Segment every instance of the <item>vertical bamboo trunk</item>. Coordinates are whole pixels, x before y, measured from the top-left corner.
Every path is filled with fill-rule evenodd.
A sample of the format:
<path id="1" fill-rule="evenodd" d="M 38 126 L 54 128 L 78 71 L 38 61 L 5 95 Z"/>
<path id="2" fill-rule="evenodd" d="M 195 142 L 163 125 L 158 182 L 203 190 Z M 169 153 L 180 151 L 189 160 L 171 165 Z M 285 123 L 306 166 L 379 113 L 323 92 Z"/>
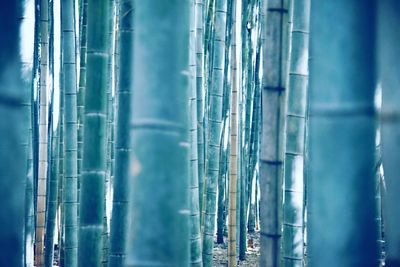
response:
<path id="1" fill-rule="evenodd" d="M 205 162 L 204 134 L 204 103 L 203 99 L 204 89 L 204 50 L 204 16 L 203 7 L 204 5 L 203 0 L 195 0 L 196 41 L 196 77 L 197 117 L 197 125 L 198 129 L 197 133 L 198 149 L 198 171 L 199 193 L 199 210 L 202 211 L 202 205 L 203 185 L 205 166 L 204 162 Z"/>
<path id="2" fill-rule="evenodd" d="M 310 135 L 309 162 L 308 221 L 309 225 L 308 266 L 377 266 L 377 238 L 375 216 L 376 207 L 374 200 L 375 181 L 374 177 L 375 135 L 374 101 L 375 71 L 374 65 L 375 37 L 370 29 L 374 28 L 375 16 L 375 1 L 369 0 L 360 5 L 359 1 L 340 0 L 335 2 L 315 1 L 311 4 L 310 73 Z"/>
<path id="3" fill-rule="evenodd" d="M 206 172 L 207 179 L 205 187 L 206 194 L 205 211 L 205 218 L 203 241 L 203 264 L 207 267 L 212 265 L 212 253 L 214 242 L 215 227 L 217 182 L 219 171 L 219 164 L 222 124 L 223 84 L 224 80 L 225 46 L 226 30 L 227 0 L 216 0 L 215 13 L 215 35 L 213 41 L 214 52 L 212 61 L 213 63 L 210 88 L 210 100 L 209 98 L 210 110 L 208 116 L 208 135 Z"/>
<path id="4" fill-rule="evenodd" d="M 87 10 L 88 0 L 81 0 L 81 4 L 82 6 L 80 18 L 81 18 L 80 35 L 80 54 L 79 86 L 77 94 L 77 132 L 77 138 L 78 152 L 77 156 L 78 180 L 79 182 L 80 180 L 82 165 L 83 151 L 83 147 L 84 113 L 84 97 L 86 85 L 86 64 L 87 56 L 86 58 L 87 46 Z M 79 185 L 78 190 L 79 192 Z"/>
<path id="5" fill-rule="evenodd" d="M 113 202 L 110 237 L 109 267 L 122 267 L 126 257 L 126 235 L 128 227 L 128 216 L 129 186 L 128 182 L 129 168 L 130 145 L 129 130 L 131 103 L 130 104 L 133 79 L 132 75 L 133 69 L 133 58 L 134 12 L 134 0 L 120 0 L 118 9 L 120 14 L 119 19 L 118 43 L 119 55 L 124 55 L 116 57 L 119 63 L 118 78 L 117 95 L 117 116 L 115 156 L 115 176 L 113 186 Z"/>
<path id="6" fill-rule="evenodd" d="M 236 0 L 233 0 L 232 17 L 232 29 L 231 68 L 231 85 L 232 87 L 230 116 L 231 124 L 231 137 L 230 165 L 229 193 L 228 225 L 228 266 L 233 267 L 237 265 L 236 254 L 236 227 L 237 229 L 236 217 L 237 181 L 237 156 L 238 138 L 237 140 L 238 127 L 237 123 L 238 119 L 238 107 L 237 88 L 238 84 L 237 75 L 237 54 L 236 45 L 237 41 L 236 32 Z"/>
<path id="7" fill-rule="evenodd" d="M 304 266 L 304 261 L 303 256 L 304 252 L 303 246 L 304 242 L 303 235 L 303 208 L 304 202 L 303 198 L 304 192 L 304 150 L 306 117 L 307 113 L 308 65 L 308 50 L 309 28 L 310 0 L 300 0 L 293 2 L 291 13 L 292 20 L 290 33 L 291 41 L 291 50 L 288 70 L 289 74 L 286 117 L 286 132 L 285 151 L 284 182 L 283 227 L 283 240 L 282 244 L 283 262 L 283 266 Z"/>
<path id="8" fill-rule="evenodd" d="M 134 45 L 135 49 L 134 60 L 134 82 L 131 101 L 132 105 L 131 133 L 133 153 L 130 165 L 130 188 L 134 189 L 130 198 L 130 213 L 131 225 L 128 237 L 126 266 L 189 266 L 189 197 L 188 193 L 189 183 L 189 142 L 188 107 L 189 93 L 188 78 L 189 72 L 187 47 L 189 43 L 189 1 L 172 1 L 154 0 L 152 1 L 142 1 L 135 9 L 135 26 Z"/>
<path id="9" fill-rule="evenodd" d="M 29 44 L 25 50 L 21 53 L 21 64 L 22 72 L 21 74 L 24 88 L 23 107 L 24 125 L 27 136 L 26 140 L 22 140 L 24 159 L 26 159 L 26 164 L 24 184 L 25 188 L 24 221 L 23 244 L 24 266 L 33 266 L 33 252 L 34 224 L 34 220 L 33 183 L 33 154 L 32 115 L 33 81 L 34 68 L 37 66 L 34 56 L 38 52 L 34 50 L 37 45 L 37 36 L 35 20 L 34 4 L 34 0 L 23 0 L 23 8 L 21 20 L 21 32 L 23 36 L 21 41 Z M 34 35 L 27 35 L 28 32 L 34 32 Z"/>
<path id="10" fill-rule="evenodd" d="M 282 185 L 283 137 L 284 113 L 285 109 L 286 71 L 287 46 L 288 32 L 287 25 L 289 0 L 271 0 L 267 1 L 263 0 L 261 11 L 261 18 L 263 25 L 262 41 L 263 51 L 263 67 L 264 71 L 262 85 L 262 116 L 263 120 L 262 125 L 260 162 L 260 220 L 261 224 L 260 239 L 261 252 L 260 261 L 260 266 L 280 266 L 281 221 Z"/>
<path id="11" fill-rule="evenodd" d="M 48 70 L 49 48 L 49 36 L 48 32 L 49 12 L 49 5 L 48 0 L 40 0 L 40 49 L 41 53 L 40 58 L 40 80 L 39 129 L 39 155 L 38 178 L 36 212 L 35 252 L 35 266 L 43 266 L 44 262 L 44 247 L 45 225 L 46 202 L 48 158 L 48 117 L 47 82 Z"/>
<path id="12" fill-rule="evenodd" d="M 102 251 L 103 213 L 104 205 L 103 201 L 104 195 L 104 183 L 106 168 L 106 126 L 107 106 L 106 97 L 108 73 L 109 43 L 108 38 L 109 22 L 109 1 L 104 0 L 100 1 L 88 0 L 88 10 L 87 47 L 87 65 L 85 99 L 84 125 L 85 124 L 81 179 L 79 229 L 78 258 L 78 266 L 100 266 L 102 257 Z"/>
<path id="13" fill-rule="evenodd" d="M 22 266 L 23 260 L 23 246 L 22 239 L 23 235 L 24 203 L 24 184 L 26 180 L 26 166 L 27 160 L 24 156 L 24 150 L 21 144 L 26 142 L 28 135 L 28 121 L 23 121 L 28 117 L 27 109 L 23 108 L 29 88 L 24 85 L 21 79 L 21 69 L 19 49 L 21 44 L 20 35 L 21 3 L 17 1 L 1 1 L 0 18 L 0 29 L 2 32 L 2 41 L 0 45 L 0 130 L 2 141 L 0 145 L 0 194 L 3 199 L 2 208 L 0 214 L 1 229 L 0 234 L 0 266 Z"/>
<path id="14" fill-rule="evenodd" d="M 199 175 L 198 154 L 198 131 L 197 100 L 198 100 L 197 96 L 196 55 L 196 22 L 195 17 L 196 7 L 195 0 L 190 0 L 190 21 L 189 44 L 189 86 L 190 90 L 189 95 L 189 121 L 190 131 L 189 135 L 190 147 L 190 266 L 202 266 L 201 240 L 200 225 L 199 200 L 199 186 L 198 179 Z"/>
<path id="15" fill-rule="evenodd" d="M 398 12 L 400 7 L 400 2 L 391 0 L 376 1 L 378 4 L 378 68 L 379 78 L 381 82 L 382 90 L 381 132 L 382 136 L 382 161 L 386 186 L 386 191 L 383 195 L 384 210 L 384 214 L 383 218 L 385 227 L 386 247 L 386 266 L 400 266 L 400 231 L 398 224 L 400 217 L 400 207 L 398 204 L 398 200 L 400 189 L 400 174 L 398 170 L 398 163 L 400 159 L 398 138 L 400 131 L 400 108 L 398 104 L 398 99 L 400 99 L 400 92 L 399 87 L 400 83 L 399 74 L 399 65 L 397 60 L 400 54 L 400 48 L 398 44 L 400 39 L 400 34 L 398 27 L 400 20 L 400 16 Z"/>
<path id="16" fill-rule="evenodd" d="M 58 179 L 59 147 L 60 149 L 59 140 L 59 128 L 57 124 L 52 130 L 53 132 L 51 146 L 50 174 L 49 180 L 48 201 L 48 208 L 46 222 L 46 231 L 47 233 L 45 239 L 45 266 L 53 267 L 54 251 L 54 235 L 56 223 L 56 216 L 58 196 Z"/>
<path id="17" fill-rule="evenodd" d="M 65 125 L 65 170 L 63 194 L 64 216 L 65 223 L 64 228 L 65 233 L 64 260 L 65 266 L 77 267 L 78 223 L 77 215 L 78 210 L 77 177 L 77 90 L 76 76 L 75 37 L 74 12 L 74 5 L 73 0 L 61 0 L 61 27 L 63 34 L 62 46 L 63 56 L 64 87 L 65 93 L 65 109 L 64 113 Z"/>

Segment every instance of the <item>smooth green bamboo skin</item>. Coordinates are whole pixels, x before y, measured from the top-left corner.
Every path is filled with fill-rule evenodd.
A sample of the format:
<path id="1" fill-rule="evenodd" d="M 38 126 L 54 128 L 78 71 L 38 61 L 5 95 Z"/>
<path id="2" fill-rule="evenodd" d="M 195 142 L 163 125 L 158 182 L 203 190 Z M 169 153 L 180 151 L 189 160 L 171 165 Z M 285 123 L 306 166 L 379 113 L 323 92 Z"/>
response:
<path id="1" fill-rule="evenodd" d="M 133 24 L 134 14 L 134 0 L 119 0 L 119 13 L 124 15 L 119 17 L 118 46 L 119 50 L 118 65 L 119 65 L 117 95 L 117 111 L 116 134 L 115 157 L 115 175 L 113 185 L 113 205 L 111 223 L 110 239 L 109 260 L 108 267 L 122 267 L 126 257 L 126 245 L 128 225 L 128 216 L 129 186 L 128 182 L 129 172 L 130 141 L 129 134 L 129 125 L 131 117 L 131 92 L 133 81 L 132 77 L 133 67 L 133 44 L 134 28 Z"/>
<path id="2" fill-rule="evenodd" d="M 386 266 L 390 267 L 395 266 L 400 266 L 400 230 L 399 226 L 400 216 L 400 207 L 398 203 L 400 188 L 400 174 L 398 170 L 400 157 L 399 150 L 400 119 L 399 121 L 400 108 L 399 104 L 400 94 L 399 63 L 400 49 L 399 45 L 400 35 L 398 28 L 400 21 L 400 16 L 399 14 L 400 6 L 398 1 L 388 0 L 376 1 L 378 5 L 378 64 L 382 90 L 382 110 L 381 119 L 382 153 L 382 159 L 386 189 L 383 200 L 384 206 L 384 218 L 383 216 L 386 242 Z"/>
<path id="3" fill-rule="evenodd" d="M 77 144 L 77 92 L 76 73 L 75 40 L 74 9 L 74 4 L 73 0 L 61 0 L 61 27 L 63 34 L 63 69 L 64 73 L 65 109 L 64 117 L 65 127 L 65 170 L 63 194 L 64 216 L 64 229 L 65 233 L 64 254 L 64 262 L 65 266 L 72 267 L 77 266 L 78 240 L 78 202 L 77 166 L 77 153 L 78 149 Z"/>
<path id="4" fill-rule="evenodd" d="M 284 197 L 285 201 L 283 205 L 283 240 L 282 244 L 283 260 L 283 266 L 296 266 L 300 267 L 304 265 L 303 255 L 304 253 L 303 225 L 304 187 L 304 153 L 305 131 L 307 108 L 308 70 L 308 52 L 310 1 L 308 0 L 293 1 L 292 11 L 291 38 L 291 51 L 289 63 L 289 76 L 287 102 L 286 123 L 285 161 L 284 172 Z"/>
<path id="5" fill-rule="evenodd" d="M 0 131 L 2 139 L 0 146 L 0 194 L 3 200 L 3 206 L 0 213 L 1 230 L 0 233 L 0 266 L 22 266 L 23 260 L 23 246 L 22 239 L 23 235 L 24 209 L 24 185 L 26 177 L 26 158 L 24 158 L 24 153 L 22 143 L 26 142 L 28 135 L 27 129 L 24 125 L 25 111 L 23 107 L 25 92 L 28 88 L 24 88 L 21 80 L 21 73 L 19 53 L 19 47 L 20 43 L 19 34 L 19 30 L 21 14 L 20 5 L 19 1 L 1 1 L 0 18 L 0 29 L 3 34 L 0 46 Z"/>
<path id="6" fill-rule="evenodd" d="M 134 82 L 132 94 L 132 109 L 131 132 L 133 155 L 130 161 L 130 188 L 132 192 L 130 199 L 130 229 L 128 238 L 126 266 L 189 266 L 189 260 L 189 154 L 189 137 L 188 112 L 189 88 L 188 81 L 189 69 L 187 48 L 189 43 L 189 1 L 174 1 L 155 0 L 151 1 L 143 1 L 135 7 L 135 27 Z"/>
<path id="7" fill-rule="evenodd" d="M 283 144 L 283 133 L 285 105 L 286 75 L 288 36 L 288 18 L 289 0 L 264 0 L 261 9 L 261 18 L 263 25 L 262 35 L 263 57 L 263 79 L 262 84 L 263 88 L 262 95 L 262 127 L 260 157 L 260 221 L 261 225 L 260 234 L 260 243 L 261 249 L 260 262 L 260 266 L 280 266 L 280 258 L 282 213 L 281 209 L 282 199 L 282 189 L 283 153 L 284 149 Z"/>
<path id="8" fill-rule="evenodd" d="M 314 1 L 311 6 L 310 57 L 310 146 L 309 151 L 310 161 L 309 165 L 308 214 L 308 235 L 309 239 L 308 252 L 308 266 L 344 266 L 377 266 L 377 238 L 375 216 L 375 180 L 374 176 L 375 148 L 374 90 L 375 84 L 374 51 L 375 37 L 373 31 L 375 19 L 374 13 L 375 8 L 373 0 L 365 1 L 361 6 L 359 1 L 340 0 L 336 1 Z"/>
<path id="9" fill-rule="evenodd" d="M 87 65 L 85 98 L 84 133 L 83 159 L 81 177 L 79 229 L 78 258 L 78 266 L 85 267 L 98 267 L 101 263 L 103 220 L 103 213 L 104 183 L 106 168 L 106 109 L 107 105 L 106 101 L 108 61 L 109 53 L 108 45 L 109 13 L 109 2 L 105 0 L 100 1 L 96 0 L 88 0 Z"/>
<path id="10" fill-rule="evenodd" d="M 196 53 L 196 87 L 197 125 L 198 129 L 197 133 L 198 151 L 198 172 L 199 194 L 199 209 L 201 212 L 201 206 L 203 191 L 202 181 L 204 180 L 205 164 L 204 130 L 204 102 L 203 98 L 204 86 L 204 32 L 204 18 L 203 7 L 204 5 L 203 0 L 195 0 L 195 18 L 191 19 L 195 19 L 196 35 L 195 45 Z"/>
<path id="11" fill-rule="evenodd" d="M 199 201 L 199 186 L 198 179 L 199 175 L 198 152 L 198 118 L 197 113 L 198 109 L 197 106 L 196 73 L 196 37 L 195 4 L 195 0 L 191 0 L 190 5 L 190 21 L 189 44 L 189 86 L 190 90 L 189 95 L 189 121 L 190 161 L 190 229 L 190 266 L 195 266 L 202 267 L 202 261 L 200 224 Z"/>
<path id="12" fill-rule="evenodd" d="M 212 252 L 214 243 L 217 191 L 217 184 L 219 172 L 220 151 L 222 124 L 222 115 L 224 72 L 225 52 L 226 25 L 227 9 L 227 0 L 216 0 L 215 13 L 215 34 L 213 42 L 214 50 L 212 62 L 213 66 L 210 88 L 210 110 L 208 116 L 208 139 L 206 173 L 207 177 L 205 187 L 206 194 L 204 226 L 203 241 L 203 264 L 207 267 L 212 265 Z"/>

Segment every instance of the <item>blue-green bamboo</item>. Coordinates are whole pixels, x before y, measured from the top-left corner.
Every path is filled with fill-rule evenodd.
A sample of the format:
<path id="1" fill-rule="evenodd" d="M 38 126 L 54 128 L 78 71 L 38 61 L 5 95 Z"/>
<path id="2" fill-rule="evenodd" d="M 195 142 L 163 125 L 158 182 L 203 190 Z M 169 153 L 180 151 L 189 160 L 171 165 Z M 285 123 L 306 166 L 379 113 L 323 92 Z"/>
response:
<path id="1" fill-rule="evenodd" d="M 21 267 L 23 262 L 22 246 L 24 211 L 24 184 L 26 180 L 26 166 L 27 160 L 24 156 L 23 148 L 20 143 L 24 143 L 28 136 L 28 121 L 24 121 L 28 114 L 22 114 L 28 110 L 23 108 L 23 104 L 29 88 L 24 86 L 21 77 L 21 69 L 19 53 L 20 41 L 20 34 L 19 30 L 21 14 L 21 3 L 18 1 L 1 1 L 0 18 L 0 29 L 3 33 L 2 40 L 0 44 L 0 115 L 2 119 L 0 121 L 0 130 L 2 141 L 0 144 L 0 193 L 3 199 L 3 205 L 0 214 L 0 221 L 2 225 L 0 233 L 0 266 L 12 266 Z"/>
<path id="2" fill-rule="evenodd" d="M 195 9 L 196 7 L 195 0 L 190 0 L 190 18 L 189 41 L 189 86 L 190 90 L 189 95 L 189 127 L 190 155 L 190 233 L 190 266 L 202 266 L 201 240 L 200 225 L 199 200 L 199 183 L 198 181 L 199 177 L 198 131 L 198 119 L 197 112 L 198 110 L 197 105 L 198 101 L 197 92 L 196 57 L 196 30 Z"/>
<path id="3" fill-rule="evenodd" d="M 282 248 L 283 266 L 296 266 L 300 267 L 304 265 L 303 213 L 304 199 L 303 201 L 304 189 L 304 153 L 305 131 L 307 108 L 308 74 L 308 46 L 309 32 L 310 0 L 300 0 L 293 2 L 291 18 L 292 18 L 290 33 L 291 40 L 289 62 L 289 74 L 287 101 L 286 122 L 286 130 L 284 180 L 283 227 L 283 237 Z"/>
<path id="4" fill-rule="evenodd" d="M 375 121 L 374 112 L 375 64 L 375 35 L 371 30 L 375 24 L 375 0 L 364 1 L 362 5 L 356 0 L 339 0 L 337 1 L 314 1 L 311 5 L 310 46 L 310 122 L 308 194 L 308 266 L 367 266 L 377 266 L 377 236 L 375 216 L 376 206 L 374 198 L 375 186 L 374 164 L 375 160 Z"/>
<path id="5" fill-rule="evenodd" d="M 106 168 L 106 125 L 107 105 L 106 98 L 108 74 L 109 42 L 108 38 L 109 22 L 109 1 L 105 0 L 98 1 L 92 0 L 88 0 L 88 4 L 87 53 L 87 65 L 85 99 L 83 156 L 81 178 L 79 226 L 78 259 L 78 266 L 85 267 L 96 267 L 100 266 L 102 257 L 102 244 L 101 239 L 103 230 L 104 190 L 104 183 Z"/>
<path id="6" fill-rule="evenodd" d="M 129 172 L 130 143 L 129 132 L 129 126 L 131 115 L 131 93 L 133 81 L 132 73 L 133 69 L 133 57 L 134 13 L 134 0 L 120 0 L 119 5 L 119 14 L 124 14 L 119 17 L 118 42 L 119 55 L 124 55 L 116 57 L 119 63 L 117 93 L 117 113 L 116 130 L 115 159 L 115 176 L 113 184 L 113 203 L 110 236 L 109 267 L 122 267 L 126 257 L 126 245 L 128 225 L 128 216 L 129 186 L 128 182 Z"/>
<path id="7" fill-rule="evenodd" d="M 189 1 L 169 0 L 141 1 L 135 8 L 134 65 L 132 95 L 131 101 L 132 107 L 131 132 L 133 155 L 130 161 L 130 187 L 132 191 L 130 199 L 130 228 L 128 238 L 126 266 L 189 266 L 189 260 L 189 168 L 189 135 L 188 114 L 189 88 L 188 84 L 189 68 L 188 60 L 189 28 Z"/>
<path id="8" fill-rule="evenodd" d="M 400 159 L 399 151 L 398 134 L 400 130 L 400 107 L 397 102 L 400 98 L 400 92 L 399 87 L 400 83 L 399 74 L 399 65 L 397 61 L 400 55 L 400 48 L 398 44 L 400 39 L 400 33 L 398 30 L 400 2 L 391 0 L 381 0 L 376 2 L 378 5 L 378 26 L 377 30 L 378 50 L 378 71 L 382 93 L 381 129 L 382 143 L 382 159 L 386 189 L 382 200 L 384 204 L 383 213 L 384 226 L 385 234 L 386 266 L 400 266 L 400 229 L 398 223 L 400 220 L 400 207 L 398 203 L 400 188 L 400 175 L 398 163 Z"/>
<path id="9" fill-rule="evenodd" d="M 222 130 L 222 116 L 223 94 L 224 71 L 225 55 L 226 23 L 227 11 L 227 0 L 216 0 L 215 9 L 215 33 L 213 41 L 213 48 L 212 69 L 210 86 L 209 91 L 209 102 L 210 108 L 208 116 L 208 137 L 206 167 L 206 174 L 207 178 L 205 186 L 206 196 L 204 221 L 203 244 L 203 264 L 207 267 L 212 265 L 212 252 L 214 243 L 217 190 L 217 184 L 219 172 L 219 161 Z"/>
<path id="10" fill-rule="evenodd" d="M 281 229 L 282 213 L 282 175 L 283 153 L 284 149 L 283 142 L 283 133 L 285 105 L 286 73 L 288 30 L 288 16 L 289 0 L 262 0 L 261 8 L 262 38 L 263 59 L 262 102 L 262 127 L 260 155 L 260 220 L 261 224 L 260 237 L 261 256 L 260 257 L 260 266 L 280 266 Z"/>
<path id="11" fill-rule="evenodd" d="M 62 60 L 64 76 L 65 104 L 64 108 L 65 138 L 65 171 L 63 193 L 64 219 L 65 242 L 64 251 L 64 262 L 65 266 L 72 267 L 77 266 L 78 226 L 78 194 L 77 171 L 77 88 L 76 76 L 75 37 L 74 12 L 74 5 L 73 0 L 61 0 L 61 30 L 63 33 L 62 47 L 63 55 Z"/>

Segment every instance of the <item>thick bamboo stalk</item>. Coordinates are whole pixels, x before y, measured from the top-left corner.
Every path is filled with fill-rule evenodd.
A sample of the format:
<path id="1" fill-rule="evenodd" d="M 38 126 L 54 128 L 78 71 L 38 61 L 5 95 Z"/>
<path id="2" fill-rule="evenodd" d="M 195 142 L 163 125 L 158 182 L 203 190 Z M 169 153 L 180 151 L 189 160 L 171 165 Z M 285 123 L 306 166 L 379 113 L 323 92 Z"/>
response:
<path id="1" fill-rule="evenodd" d="M 134 63 L 134 83 L 132 87 L 132 107 L 131 132 L 133 155 L 130 161 L 130 189 L 133 189 L 130 199 L 130 215 L 131 225 L 128 238 L 126 266 L 189 266 L 189 197 L 188 193 L 189 183 L 189 140 L 188 109 L 189 93 L 188 80 L 189 72 L 187 47 L 189 43 L 189 1 L 175 1 L 154 0 L 140 2 L 135 8 Z"/>
<path id="2" fill-rule="evenodd" d="M 238 106 L 237 89 L 238 83 L 237 74 L 237 54 L 236 45 L 237 41 L 236 32 L 236 7 L 237 5 L 236 0 L 233 0 L 232 15 L 232 29 L 231 66 L 231 85 L 232 87 L 230 116 L 231 124 L 231 136 L 230 134 L 231 141 L 229 181 L 229 198 L 228 221 L 228 266 L 233 267 L 237 265 L 236 254 L 236 231 L 237 225 L 236 220 L 237 214 L 236 216 L 237 171 L 237 153 L 238 141 L 237 137 L 238 129 L 237 120 L 238 122 Z"/>
<path id="3" fill-rule="evenodd" d="M 22 239 L 23 235 L 24 203 L 24 184 L 26 180 L 26 169 L 27 161 L 22 144 L 25 143 L 28 137 L 28 121 L 23 121 L 28 117 L 27 109 L 23 107 L 27 99 L 29 87 L 25 87 L 21 79 L 20 44 L 20 35 L 21 3 L 17 1 L 1 1 L 0 18 L 0 29 L 2 32 L 2 41 L 0 45 L 0 131 L 2 140 L 0 144 L 0 194 L 3 199 L 2 208 L 0 214 L 1 229 L 0 234 L 0 266 L 22 266 L 23 260 L 23 246 Z"/>
<path id="4" fill-rule="evenodd" d="M 44 247 L 45 225 L 46 202 L 48 158 L 48 111 L 48 101 L 47 97 L 48 83 L 47 79 L 48 73 L 49 45 L 49 5 L 48 0 L 40 0 L 40 49 L 41 53 L 40 58 L 40 89 L 39 96 L 40 94 L 39 123 L 39 155 L 38 178 L 36 212 L 35 250 L 35 266 L 43 266 L 44 262 Z"/>
<path id="5" fill-rule="evenodd" d="M 104 0 L 100 1 L 88 0 L 88 4 L 87 53 L 87 63 L 84 122 L 85 126 L 84 136 L 82 170 L 81 175 L 79 230 L 78 261 L 78 266 L 100 266 L 102 257 L 102 249 L 103 215 L 104 205 L 103 201 L 104 195 L 104 183 L 106 168 L 106 124 L 107 108 L 106 97 L 108 73 L 109 43 L 108 36 L 109 24 L 109 1 Z"/>
<path id="6" fill-rule="evenodd" d="M 262 116 L 263 120 L 262 124 L 260 166 L 260 220 L 261 224 L 260 239 L 261 251 L 260 262 L 260 266 L 280 266 L 281 221 L 282 189 L 283 137 L 284 114 L 285 108 L 286 72 L 287 45 L 288 33 L 287 25 L 289 0 L 263 0 L 261 10 L 261 20 L 263 24 L 262 37 L 263 56 L 262 107 Z"/>
<path id="7" fill-rule="evenodd" d="M 400 108 L 398 104 L 400 97 L 399 84 L 400 86 L 398 57 L 400 56 L 400 48 L 398 44 L 400 39 L 400 34 L 398 27 L 400 20 L 399 10 L 400 6 L 400 2 L 391 0 L 376 1 L 378 4 L 378 33 L 377 37 L 378 43 L 378 72 L 382 89 L 381 133 L 382 139 L 382 161 L 386 186 L 386 190 L 383 195 L 384 211 L 383 215 L 386 244 L 386 266 L 400 266 L 400 228 L 397 226 L 400 219 L 400 207 L 398 203 L 400 188 L 400 175 L 398 163 L 400 159 L 399 150 L 398 136 L 400 129 Z"/>
<path id="8" fill-rule="evenodd" d="M 291 13 L 292 20 L 290 32 L 291 42 L 289 66 L 289 74 L 286 117 L 286 128 L 284 184 L 284 195 L 285 201 L 283 205 L 283 241 L 282 245 L 283 261 L 283 266 L 303 266 L 304 262 L 303 213 L 304 199 L 303 201 L 304 189 L 304 154 L 307 107 L 308 81 L 308 51 L 310 4 L 310 0 L 300 0 L 293 2 Z"/>
<path id="9" fill-rule="evenodd" d="M 375 61 L 375 34 L 369 30 L 375 26 L 375 0 L 369 0 L 360 5 L 359 1 L 340 0 L 338 1 L 313 1 L 311 7 L 310 44 L 310 109 L 309 172 L 308 181 L 309 185 L 308 198 L 308 266 L 377 266 L 377 237 L 375 216 L 376 206 L 374 198 L 375 186 L 374 170 L 375 154 L 375 118 L 374 113 Z"/>
<path id="10" fill-rule="evenodd" d="M 126 245 L 128 225 L 128 216 L 129 186 L 128 182 L 130 149 L 129 126 L 131 115 L 131 103 L 130 103 L 133 80 L 132 74 L 133 68 L 133 62 L 132 58 L 133 54 L 134 16 L 134 0 L 120 0 L 119 5 L 119 13 L 118 46 L 119 51 L 118 54 L 123 56 L 116 57 L 119 62 L 117 94 L 117 110 L 115 158 L 115 176 L 113 184 L 113 202 L 110 237 L 109 267 L 122 267 L 126 256 Z"/>
<path id="11" fill-rule="evenodd" d="M 212 266 L 212 252 L 214 243 L 217 190 L 217 183 L 219 171 L 219 164 L 222 124 L 223 85 L 224 79 L 225 47 L 226 32 L 227 0 L 216 0 L 215 13 L 215 35 L 213 41 L 213 45 L 214 51 L 212 61 L 213 62 L 210 89 L 210 97 L 209 101 L 210 105 L 210 110 L 208 116 L 208 137 L 206 167 L 206 173 L 207 179 L 205 187 L 206 194 L 205 211 L 205 220 L 203 236 L 203 262 L 205 267 Z"/>

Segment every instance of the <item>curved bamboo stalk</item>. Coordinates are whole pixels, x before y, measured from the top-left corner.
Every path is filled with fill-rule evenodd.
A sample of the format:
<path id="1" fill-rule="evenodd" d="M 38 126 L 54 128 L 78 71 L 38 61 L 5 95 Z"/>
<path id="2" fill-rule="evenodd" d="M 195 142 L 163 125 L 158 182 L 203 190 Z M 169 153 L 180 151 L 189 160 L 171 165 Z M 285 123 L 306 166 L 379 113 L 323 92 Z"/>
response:
<path id="1" fill-rule="evenodd" d="M 130 188 L 134 189 L 130 198 L 130 213 L 131 225 L 128 237 L 126 266 L 189 266 L 189 200 L 188 196 L 189 180 L 189 151 L 188 102 L 189 98 L 188 75 L 188 58 L 187 47 L 189 43 L 189 1 L 175 1 L 153 0 L 151 1 L 142 1 L 135 8 L 135 25 L 134 84 L 132 88 L 132 107 L 131 132 L 133 155 L 130 164 Z"/>
<path id="2" fill-rule="evenodd" d="M 373 28 L 375 23 L 375 0 L 369 0 L 360 5 L 359 1 L 340 0 L 331 2 L 321 1 L 313 1 L 311 5 L 310 54 L 310 130 L 309 148 L 308 204 L 308 266 L 377 266 L 377 237 L 375 216 L 376 216 L 374 167 L 375 157 L 375 118 L 374 114 L 375 62 L 375 36 L 369 29 Z"/>
<path id="3" fill-rule="evenodd" d="M 109 19 L 109 1 L 105 0 L 88 0 L 88 11 L 87 46 L 87 65 L 85 99 L 85 110 L 84 121 L 85 125 L 83 151 L 83 156 L 81 177 L 79 229 L 78 260 L 79 266 L 97 267 L 101 265 L 102 254 L 102 243 L 104 199 L 104 183 L 106 168 L 106 128 L 107 104 L 106 100 L 108 72 L 109 45 L 108 34 L 110 20 Z"/>
<path id="4" fill-rule="evenodd" d="M 118 43 L 119 55 L 117 59 L 119 62 L 117 94 L 117 110 L 115 160 L 115 176 L 113 186 L 113 202 L 111 226 L 110 239 L 109 262 L 109 267 L 122 267 L 126 257 L 126 245 L 128 225 L 128 216 L 129 186 L 128 182 L 130 149 L 129 126 L 131 115 L 131 93 L 133 81 L 132 73 L 133 69 L 133 58 L 134 12 L 134 0 L 119 0 L 119 20 Z"/>
<path id="5" fill-rule="evenodd" d="M 48 155 L 48 105 L 47 94 L 48 86 L 47 82 L 49 53 L 49 33 L 48 35 L 49 27 L 49 4 L 48 0 L 40 0 L 40 49 L 41 53 L 40 58 L 40 101 L 39 116 L 39 159 L 38 178 L 36 212 L 35 250 L 35 266 L 43 266 L 44 262 L 44 247 L 45 225 L 46 201 L 47 183 Z"/>
<path id="6" fill-rule="evenodd" d="M 283 225 L 283 240 L 282 249 L 284 266 L 304 266 L 303 235 L 304 221 L 303 214 L 304 198 L 304 150 L 306 117 L 307 113 L 308 75 L 308 48 L 309 28 L 310 0 L 299 0 L 293 2 L 292 10 L 291 37 L 291 50 L 289 62 L 289 75 L 287 101 L 286 122 L 286 128 L 284 184 Z"/>

